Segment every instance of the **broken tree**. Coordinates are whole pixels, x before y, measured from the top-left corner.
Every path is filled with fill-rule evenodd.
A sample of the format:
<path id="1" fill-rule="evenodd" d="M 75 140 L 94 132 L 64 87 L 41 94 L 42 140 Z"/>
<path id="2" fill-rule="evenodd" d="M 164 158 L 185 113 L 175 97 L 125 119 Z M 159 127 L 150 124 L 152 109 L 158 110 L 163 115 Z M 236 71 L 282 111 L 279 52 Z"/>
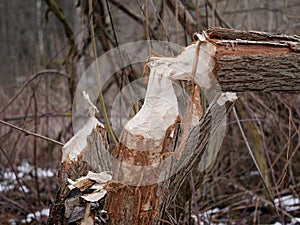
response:
<path id="1" fill-rule="evenodd" d="M 186 177 L 200 163 L 203 169 L 208 167 L 209 163 L 205 164 L 207 159 L 210 163 L 216 154 L 209 146 L 213 141 L 214 135 L 220 135 L 219 130 L 223 126 L 224 116 L 231 108 L 236 97 L 232 92 L 255 91 L 269 92 L 271 91 L 295 93 L 300 92 L 300 40 L 298 36 L 277 35 L 260 32 L 244 32 L 219 28 L 212 28 L 202 35 L 195 35 L 196 42 L 183 49 L 177 57 L 152 56 L 148 64 L 150 71 L 147 91 L 144 104 L 140 111 L 125 125 L 118 145 L 110 152 L 105 128 L 94 116 L 94 106 L 90 103 L 90 117 L 85 126 L 63 147 L 63 157 L 61 169 L 59 176 L 59 188 L 56 199 L 51 208 L 49 220 L 49 224 L 66 224 L 76 222 L 82 224 L 158 224 L 166 222 L 172 224 L 172 219 L 165 213 L 176 196 L 180 192 L 180 188 Z M 180 116 L 177 97 L 172 83 L 173 79 L 190 83 L 186 86 L 191 87 L 186 96 L 187 100 L 184 116 Z M 202 112 L 198 87 L 208 91 L 214 89 L 213 94 L 210 98 L 208 107 Z M 183 197 L 183 201 L 188 199 L 188 195 Z"/>

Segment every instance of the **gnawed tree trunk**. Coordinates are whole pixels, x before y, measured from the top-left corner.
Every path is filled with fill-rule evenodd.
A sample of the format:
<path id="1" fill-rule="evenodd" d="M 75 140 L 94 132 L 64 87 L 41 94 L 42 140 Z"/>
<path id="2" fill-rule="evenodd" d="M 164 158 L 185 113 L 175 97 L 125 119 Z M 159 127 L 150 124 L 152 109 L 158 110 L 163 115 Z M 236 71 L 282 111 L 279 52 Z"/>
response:
<path id="1" fill-rule="evenodd" d="M 215 156 L 209 146 L 212 137 L 219 134 L 219 130 L 223 123 L 225 114 L 230 111 L 236 96 L 228 93 L 222 94 L 216 94 L 209 101 L 209 105 L 202 116 L 198 100 L 197 88 L 193 85 L 193 91 L 186 97 L 190 99 L 187 104 L 185 116 L 180 117 L 178 112 L 176 96 L 170 80 L 191 80 L 204 88 L 211 88 L 218 83 L 215 87 L 221 90 L 238 92 L 247 91 L 261 91 L 268 92 L 272 91 L 296 93 L 300 91 L 299 40 L 298 36 L 273 35 L 261 32 L 243 32 L 218 28 L 214 28 L 206 32 L 208 37 L 198 36 L 201 40 L 187 47 L 176 58 L 154 57 L 150 59 L 150 74 L 145 103 L 142 108 L 125 126 L 121 136 L 119 145 L 110 153 L 106 139 L 105 129 L 92 115 L 85 127 L 70 140 L 63 148 L 64 154 L 59 178 L 60 182 L 57 197 L 51 208 L 49 224 L 66 224 L 73 222 L 84 224 L 146 224 L 173 223 L 165 212 L 180 191 L 180 187 L 188 174 L 200 164 L 205 170 L 209 165 L 201 164 L 201 159 L 207 159 Z M 94 176 L 104 177 L 95 180 Z M 198 81 L 195 75 L 200 74 Z M 96 189 L 93 185 L 98 185 Z"/>

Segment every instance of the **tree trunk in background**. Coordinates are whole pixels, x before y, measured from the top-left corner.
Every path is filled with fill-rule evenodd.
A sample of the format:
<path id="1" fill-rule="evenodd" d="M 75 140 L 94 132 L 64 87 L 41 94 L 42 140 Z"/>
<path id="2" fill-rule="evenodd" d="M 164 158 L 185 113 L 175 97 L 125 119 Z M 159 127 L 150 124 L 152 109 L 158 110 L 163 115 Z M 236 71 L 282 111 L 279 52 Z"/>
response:
<path id="1" fill-rule="evenodd" d="M 113 181 L 104 184 L 107 193 L 106 197 L 92 203 L 87 202 L 82 200 L 81 196 L 92 191 L 88 189 L 96 182 L 90 179 L 85 181 L 89 184 L 84 188 L 76 186 L 71 192 L 68 188 L 69 182 L 67 178 L 74 180 L 86 175 L 89 170 L 98 173 L 108 169 L 107 165 L 115 162 L 111 162 L 112 158 L 106 156 L 98 157 L 99 152 L 102 153 L 108 150 L 104 140 L 105 134 L 100 135 L 100 131 L 94 126 L 86 136 L 86 144 L 76 160 L 64 159 L 59 177 L 60 185 L 56 200 L 51 208 L 49 224 L 67 224 L 67 220 L 79 221 L 83 224 L 92 224 L 96 221 L 106 221 L 109 216 L 108 224 L 157 224 L 171 221 L 166 212 L 180 191 L 180 187 L 189 173 L 196 168 L 207 147 L 210 136 L 215 134 L 222 119 L 221 112 L 217 109 L 218 101 L 213 101 L 206 110 L 201 119 L 190 131 L 186 140 L 181 157 L 182 168 L 175 174 L 162 182 L 141 186 L 132 186 Z M 221 87 L 222 91 L 242 92 L 246 91 L 300 93 L 300 41 L 298 36 L 274 35 L 261 32 L 244 32 L 219 28 L 213 28 L 207 31 L 209 41 L 216 45 L 215 64 L 213 71 L 215 76 Z M 148 165 L 149 161 L 153 160 L 152 156 L 159 152 L 162 158 L 167 157 L 163 151 L 171 146 L 178 151 L 176 143 L 177 134 L 180 140 L 180 132 L 176 133 L 172 141 L 163 140 L 161 150 L 147 148 L 141 153 L 137 153 L 121 144 L 112 153 L 118 160 L 126 162 L 133 162 L 137 165 Z M 123 174 L 113 175 L 119 178 L 125 174 L 131 176 L 135 179 L 139 179 L 143 182 L 143 173 L 123 170 Z M 188 201 L 191 195 L 182 195 L 180 202 Z M 227 113 L 231 110 L 233 103 L 229 102 L 225 106 Z M 114 172 L 118 172 L 119 164 L 113 164 Z M 143 140 L 136 135 L 132 140 L 138 141 Z M 157 175 L 153 172 L 153 179 L 157 179 Z M 216 112 L 212 119 L 212 111 Z M 189 190 L 184 190 L 184 193 L 189 193 Z M 158 120 L 161 115 L 157 115 Z M 104 128 L 101 132 L 105 132 Z"/>

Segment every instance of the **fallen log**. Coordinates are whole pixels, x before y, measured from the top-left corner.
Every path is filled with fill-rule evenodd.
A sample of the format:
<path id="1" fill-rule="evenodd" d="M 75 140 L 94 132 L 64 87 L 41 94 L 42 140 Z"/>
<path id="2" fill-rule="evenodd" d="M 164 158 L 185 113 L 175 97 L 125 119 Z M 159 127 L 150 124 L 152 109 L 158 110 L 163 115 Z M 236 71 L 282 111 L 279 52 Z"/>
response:
<path id="1" fill-rule="evenodd" d="M 260 92 L 271 92 L 296 93 L 300 93 L 300 37 L 296 35 L 272 34 L 264 32 L 254 31 L 248 32 L 222 28 L 210 28 L 207 32 L 210 39 L 217 47 L 215 58 L 216 63 L 213 71 L 215 76 L 221 87 L 222 91 L 243 92 L 249 92 L 253 91 Z"/>

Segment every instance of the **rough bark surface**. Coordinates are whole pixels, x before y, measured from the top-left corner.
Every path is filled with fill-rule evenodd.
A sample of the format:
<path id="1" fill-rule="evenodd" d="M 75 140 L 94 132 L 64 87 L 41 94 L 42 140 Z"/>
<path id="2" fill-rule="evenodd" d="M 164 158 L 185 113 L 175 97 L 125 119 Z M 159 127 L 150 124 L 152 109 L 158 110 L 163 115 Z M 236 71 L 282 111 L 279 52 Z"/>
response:
<path id="1" fill-rule="evenodd" d="M 260 55 L 227 56 L 217 56 L 215 71 L 216 77 L 221 86 L 223 91 L 244 92 L 248 91 L 269 92 L 284 92 L 286 93 L 299 92 L 300 88 L 300 59 L 299 54 L 293 53 L 283 55 L 268 55 L 264 54 Z"/>
<path id="2" fill-rule="evenodd" d="M 58 176 L 59 184 L 58 182 L 59 187 L 55 201 L 50 208 L 50 213 L 48 221 L 49 225 L 55 224 L 60 225 L 74 223 L 80 221 L 82 222 L 87 206 L 90 204 L 82 199 L 81 197 L 86 190 L 90 187 L 92 183 L 88 184 L 89 183 L 84 184 L 88 187 L 80 189 L 76 188 L 72 190 L 68 187 L 70 184 L 67 179 L 75 180 L 87 175 L 90 170 L 97 173 L 111 169 L 109 154 L 104 154 L 108 152 L 107 147 L 106 132 L 99 126 L 94 128 L 90 135 L 86 136 L 87 144 L 78 156 L 78 160 L 73 160 L 68 157 L 61 163 L 61 167 Z M 88 216 L 91 215 L 94 217 L 99 214 L 103 207 L 103 201 L 92 207 L 89 211 Z"/>
<path id="3" fill-rule="evenodd" d="M 59 177 L 59 188 L 55 202 L 51 207 L 49 224 L 67 224 L 71 221 L 78 221 L 82 224 L 100 224 L 104 223 L 111 224 L 161 224 L 172 219 L 165 213 L 180 191 L 180 188 L 188 174 L 197 167 L 207 148 L 210 140 L 217 132 L 224 118 L 224 113 L 229 112 L 233 106 L 232 102 L 226 103 L 222 108 L 218 102 L 219 96 L 216 96 L 205 111 L 201 120 L 193 126 L 184 142 L 184 146 L 179 158 L 172 165 L 172 169 L 180 168 L 173 176 L 160 182 L 149 182 L 149 186 L 128 185 L 119 181 L 123 178 L 141 179 L 141 182 L 145 182 L 144 175 L 149 179 L 158 180 L 157 171 L 149 169 L 148 174 L 140 171 L 121 169 L 120 161 L 135 165 L 147 166 L 171 156 L 173 151 L 177 151 L 182 137 L 182 130 L 178 129 L 180 125 L 176 122 L 170 127 L 174 133 L 170 139 L 171 129 L 167 130 L 165 135 L 161 140 L 160 149 L 152 148 L 152 142 L 144 142 L 143 138 L 131 130 L 131 134 L 123 133 L 123 137 L 130 137 L 131 146 L 137 146 L 129 148 L 121 143 L 112 153 L 117 160 L 113 161 L 108 150 L 105 139 L 105 129 L 98 127 L 88 136 L 85 147 L 74 161 L 67 157 L 63 160 Z M 299 36 L 272 35 L 261 32 L 250 33 L 216 28 L 208 31 L 208 40 L 217 46 L 217 51 L 215 55 L 214 73 L 223 91 L 233 91 L 237 92 L 250 91 L 268 92 L 272 91 L 296 93 L 300 91 L 299 50 Z M 86 175 L 90 171 L 98 173 L 108 170 L 113 170 L 113 180 L 105 186 L 107 193 L 106 197 L 94 203 L 85 202 L 81 197 L 92 184 L 87 184 L 87 189 L 77 188 L 70 191 L 68 178 L 74 180 Z M 182 195 L 180 201 L 188 200 L 189 195 Z M 145 145 L 141 148 L 148 151 L 138 151 L 142 141 Z"/>
<path id="4" fill-rule="evenodd" d="M 216 65 L 214 71 L 215 76 L 221 86 L 222 91 L 244 92 L 246 91 L 269 92 L 299 93 L 300 88 L 300 37 L 295 35 L 269 34 L 269 33 L 253 31 L 251 32 L 246 32 L 229 29 L 219 28 L 213 28 L 207 31 L 210 38 L 217 46 L 217 51 L 215 56 L 216 60 Z"/>

